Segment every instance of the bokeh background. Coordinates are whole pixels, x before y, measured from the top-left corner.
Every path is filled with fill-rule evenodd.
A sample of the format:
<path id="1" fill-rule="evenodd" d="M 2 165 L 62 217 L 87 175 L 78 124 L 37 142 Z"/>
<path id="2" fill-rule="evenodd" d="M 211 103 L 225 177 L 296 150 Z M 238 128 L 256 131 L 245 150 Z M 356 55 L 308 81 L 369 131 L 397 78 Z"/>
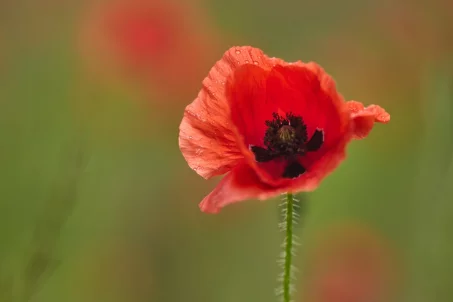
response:
<path id="1" fill-rule="evenodd" d="M 178 128 L 185 106 L 194 99 L 208 70 L 230 45 L 254 45 L 270 55 L 288 60 L 316 61 L 333 75 L 343 96 L 368 104 L 379 103 L 393 115 L 389 125 L 377 125 L 367 140 L 350 144 L 347 159 L 315 192 L 301 196 L 306 214 L 296 231 L 301 244 L 296 262 L 299 268 L 296 301 L 319 302 L 359 302 L 380 301 L 437 302 L 453 300 L 453 2 L 449 0 L 346 0 L 342 1 L 264 0 L 119 0 L 113 1 L 1 0 L 0 5 L 0 302 L 52 301 L 120 302 L 124 301 L 263 302 L 277 301 L 274 290 L 279 269 L 276 262 L 283 236 L 276 227 L 279 221 L 278 198 L 264 202 L 250 201 L 227 207 L 218 215 L 202 214 L 196 204 L 213 188 L 218 180 L 206 181 L 189 169 L 178 149 Z"/>

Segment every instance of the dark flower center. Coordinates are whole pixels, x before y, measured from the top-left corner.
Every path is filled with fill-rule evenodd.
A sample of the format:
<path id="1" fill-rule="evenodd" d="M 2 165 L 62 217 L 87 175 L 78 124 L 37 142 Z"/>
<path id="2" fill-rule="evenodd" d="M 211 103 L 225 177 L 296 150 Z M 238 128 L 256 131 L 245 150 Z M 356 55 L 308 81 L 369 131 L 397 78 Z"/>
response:
<path id="1" fill-rule="evenodd" d="M 308 142 L 307 128 L 301 116 L 296 116 L 291 113 L 287 113 L 285 118 L 273 112 L 273 119 L 265 122 L 267 127 L 264 138 L 264 147 L 255 146 L 251 146 L 251 150 L 255 155 L 256 162 L 267 162 L 276 159 L 282 159 L 287 161 L 288 163 L 283 173 L 282 177 L 287 178 L 295 178 L 307 171 L 297 160 L 298 156 L 302 156 L 309 152 L 317 151 L 322 145 L 324 138 L 324 134 L 322 130 L 317 129 Z"/>

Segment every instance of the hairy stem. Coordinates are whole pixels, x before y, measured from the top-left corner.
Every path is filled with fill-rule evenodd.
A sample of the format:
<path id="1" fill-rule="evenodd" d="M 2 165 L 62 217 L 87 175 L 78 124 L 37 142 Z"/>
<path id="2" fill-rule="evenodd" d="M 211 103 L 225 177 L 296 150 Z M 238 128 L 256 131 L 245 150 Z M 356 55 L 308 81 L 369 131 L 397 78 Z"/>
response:
<path id="1" fill-rule="evenodd" d="M 284 272 L 283 287 L 283 296 L 284 302 L 291 302 L 291 295 L 290 291 L 291 279 L 292 254 L 293 244 L 293 210 L 294 212 L 293 203 L 293 195 L 290 193 L 287 194 L 286 209 L 286 237 L 285 256 Z"/>
<path id="2" fill-rule="evenodd" d="M 295 237 L 293 233 L 293 230 L 298 214 L 295 208 L 298 207 L 297 201 L 294 197 L 292 193 L 287 193 L 285 197 L 283 202 L 282 207 L 283 222 L 280 224 L 281 228 L 285 233 L 285 238 L 284 242 L 282 246 L 283 250 L 280 261 L 283 269 L 283 272 L 280 279 L 281 283 L 281 287 L 278 292 L 282 297 L 284 302 L 291 302 L 291 295 L 293 291 L 293 286 L 292 281 L 294 278 L 293 274 L 295 269 L 292 264 L 294 253 Z"/>

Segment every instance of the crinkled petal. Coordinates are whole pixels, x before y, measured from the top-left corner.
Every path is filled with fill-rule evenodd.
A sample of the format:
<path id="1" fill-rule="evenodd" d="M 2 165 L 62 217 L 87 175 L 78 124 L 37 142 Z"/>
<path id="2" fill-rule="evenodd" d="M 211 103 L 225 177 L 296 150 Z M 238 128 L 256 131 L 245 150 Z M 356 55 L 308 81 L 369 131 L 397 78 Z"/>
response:
<path id="1" fill-rule="evenodd" d="M 234 128 L 231 121 L 229 105 L 225 93 L 225 84 L 228 77 L 240 66 L 251 63 L 258 65 L 269 65 L 269 61 L 277 63 L 278 59 L 269 59 L 258 49 L 250 47 L 235 47 L 228 50 L 221 60 L 217 62 L 203 81 L 203 86 L 196 99 L 186 107 L 183 119 L 180 126 L 179 144 L 181 151 L 189 166 L 204 178 L 208 178 L 225 173 L 232 169 L 243 156 L 238 145 Z"/>
<path id="2" fill-rule="evenodd" d="M 230 48 L 223 56 L 221 60 L 217 62 L 203 81 L 203 87 L 196 99 L 186 107 L 183 119 L 180 126 L 179 145 L 183 155 L 189 166 L 205 179 L 228 172 L 244 157 L 240 150 L 244 150 L 243 141 L 237 139 L 237 131 L 231 120 L 230 109 L 225 91 L 227 79 L 238 67 L 249 64 L 265 68 L 279 64 L 282 60 L 265 56 L 261 50 L 248 46 Z"/>
<path id="3" fill-rule="evenodd" d="M 235 140 L 235 136 L 229 127 L 227 122 L 222 122 L 221 107 L 218 108 L 218 113 L 212 113 L 215 116 L 209 120 L 201 119 L 198 113 L 196 106 L 192 106 L 192 109 L 186 110 L 185 114 L 180 126 L 179 144 L 181 151 L 189 166 L 201 176 L 207 179 L 214 176 L 224 174 L 230 170 L 243 158 L 242 154 L 238 148 Z M 211 112 L 213 112 L 215 108 L 211 108 Z"/>
<path id="4" fill-rule="evenodd" d="M 372 129 L 375 122 L 384 123 L 388 123 L 390 120 L 390 115 L 381 107 L 377 105 L 371 105 L 365 108 L 362 103 L 355 101 L 351 101 L 347 102 L 348 111 L 350 111 L 352 122 L 352 131 L 354 139 L 362 139 L 366 137 Z"/>
<path id="5" fill-rule="evenodd" d="M 286 188 L 278 187 L 272 187 L 265 184 L 261 181 L 253 169 L 247 163 L 242 163 L 237 166 L 223 178 L 212 192 L 203 199 L 199 206 L 203 212 L 212 213 L 218 213 L 220 209 L 230 204 L 254 198 L 262 200 L 273 197 L 286 191 Z"/>

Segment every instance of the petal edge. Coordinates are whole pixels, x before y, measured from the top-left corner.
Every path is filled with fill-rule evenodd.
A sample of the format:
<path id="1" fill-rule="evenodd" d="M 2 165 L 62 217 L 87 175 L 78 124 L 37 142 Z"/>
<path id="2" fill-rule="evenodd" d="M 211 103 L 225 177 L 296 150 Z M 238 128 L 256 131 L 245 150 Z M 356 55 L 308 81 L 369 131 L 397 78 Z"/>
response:
<path id="1" fill-rule="evenodd" d="M 214 189 L 214 190 L 203 199 L 199 205 L 201 211 L 214 214 L 219 212 L 224 207 L 230 204 L 235 203 L 249 199 L 256 198 L 260 200 L 264 200 L 275 196 L 285 191 L 285 188 L 278 188 L 269 186 L 261 182 L 259 178 L 251 167 L 245 163 L 242 163 L 237 166 L 224 177 Z"/>
<path id="2" fill-rule="evenodd" d="M 346 103 L 349 111 L 351 115 L 352 127 L 352 133 L 354 139 L 361 139 L 365 138 L 369 134 L 373 127 L 375 122 L 382 123 L 388 123 L 390 120 L 390 114 L 386 112 L 383 108 L 377 105 L 371 105 L 365 108 L 362 103 L 355 101 L 350 101 Z"/>

